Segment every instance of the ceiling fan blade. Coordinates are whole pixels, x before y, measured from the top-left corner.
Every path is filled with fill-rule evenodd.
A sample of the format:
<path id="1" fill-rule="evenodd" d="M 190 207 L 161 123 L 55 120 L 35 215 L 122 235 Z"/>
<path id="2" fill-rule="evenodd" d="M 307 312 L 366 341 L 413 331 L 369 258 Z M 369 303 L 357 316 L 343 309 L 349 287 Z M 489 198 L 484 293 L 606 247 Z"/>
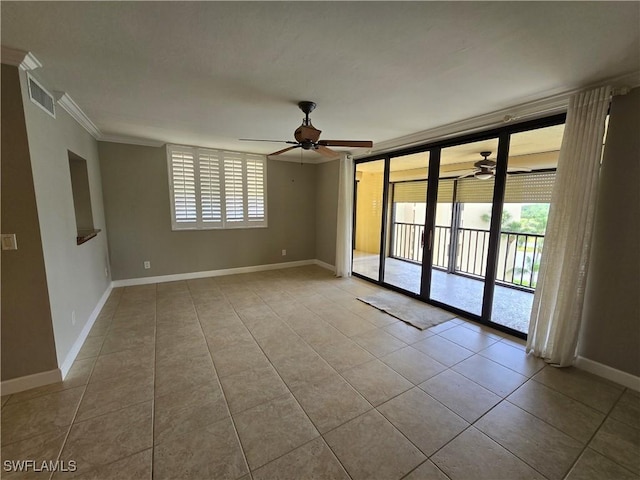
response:
<path id="1" fill-rule="evenodd" d="M 282 154 L 286 152 L 300 147 L 302 145 L 297 144 L 296 145 L 292 147 L 288 147 L 284 149 L 278 151 L 267 155 L 268 156 L 274 156 Z"/>
<path id="2" fill-rule="evenodd" d="M 361 148 L 373 148 L 373 141 L 345 140 L 321 140 L 317 142 L 319 145 L 326 146 L 348 147 Z"/>
<path id="3" fill-rule="evenodd" d="M 248 139 L 242 138 L 244 139 L 239 139 L 239 141 L 248 141 L 265 142 L 280 143 L 284 143 L 296 145 L 298 144 L 298 142 L 290 141 L 276 140 L 256 139 Z"/>
<path id="4" fill-rule="evenodd" d="M 530 172 L 533 170 L 529 168 L 515 167 L 513 168 L 508 168 L 508 173 L 523 172 Z"/>
<path id="5" fill-rule="evenodd" d="M 477 170 L 473 170 L 467 173 L 457 177 L 457 179 L 460 179 L 468 177 L 475 175 L 476 171 Z"/>
<path id="6" fill-rule="evenodd" d="M 318 144 L 315 148 L 315 151 L 321 155 L 328 158 L 335 158 L 339 157 L 339 153 L 326 147 L 326 146 Z"/>

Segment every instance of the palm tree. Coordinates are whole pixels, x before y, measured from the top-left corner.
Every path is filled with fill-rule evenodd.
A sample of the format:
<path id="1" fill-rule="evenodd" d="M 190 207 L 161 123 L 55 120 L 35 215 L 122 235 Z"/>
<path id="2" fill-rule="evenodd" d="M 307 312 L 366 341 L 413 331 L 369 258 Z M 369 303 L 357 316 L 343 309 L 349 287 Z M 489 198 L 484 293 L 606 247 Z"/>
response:
<path id="1" fill-rule="evenodd" d="M 516 267 L 509 270 L 512 272 L 512 283 L 535 288 L 537 281 L 537 273 L 539 272 L 540 264 L 541 252 L 534 252 L 533 256 L 526 255 L 526 251 L 525 253 L 524 266 L 520 267 Z M 531 283 L 529 280 L 525 280 L 524 276 L 529 276 Z M 519 277 L 520 281 L 516 281 L 515 277 Z"/>

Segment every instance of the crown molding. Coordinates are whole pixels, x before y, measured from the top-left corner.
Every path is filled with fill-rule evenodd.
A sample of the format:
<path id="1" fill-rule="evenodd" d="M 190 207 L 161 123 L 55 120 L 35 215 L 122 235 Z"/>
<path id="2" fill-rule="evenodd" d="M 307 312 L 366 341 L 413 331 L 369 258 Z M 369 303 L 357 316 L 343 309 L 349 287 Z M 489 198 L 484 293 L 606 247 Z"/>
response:
<path id="1" fill-rule="evenodd" d="M 55 92 L 57 103 L 89 133 L 96 139 L 100 139 L 102 135 L 99 129 L 66 92 Z"/>
<path id="2" fill-rule="evenodd" d="M 100 141 L 126 144 L 143 146 L 156 147 L 160 147 L 164 146 L 167 142 L 136 137 L 132 137 L 117 135 L 102 135 L 97 139 Z"/>
<path id="3" fill-rule="evenodd" d="M 612 86 L 614 95 L 626 93 L 632 89 L 640 86 L 640 71 L 635 71 L 594 84 L 566 91 L 543 98 L 460 121 L 447 124 L 427 130 L 381 142 L 376 143 L 370 154 L 357 155 L 358 158 L 385 153 L 400 148 L 410 147 L 422 143 L 432 142 L 497 127 L 506 123 L 527 119 L 532 119 L 564 112 L 567 108 L 571 96 L 586 89 L 608 84 Z"/>
<path id="4" fill-rule="evenodd" d="M 1 49 L 1 57 L 2 63 L 16 66 L 25 71 L 33 70 L 42 67 L 41 62 L 30 52 L 26 52 L 18 49 L 14 49 L 10 47 L 2 46 Z"/>
<path id="5" fill-rule="evenodd" d="M 21 69 L 26 71 L 34 70 L 38 68 L 42 67 L 42 63 L 30 52 L 27 52 L 24 59 L 20 65 Z"/>

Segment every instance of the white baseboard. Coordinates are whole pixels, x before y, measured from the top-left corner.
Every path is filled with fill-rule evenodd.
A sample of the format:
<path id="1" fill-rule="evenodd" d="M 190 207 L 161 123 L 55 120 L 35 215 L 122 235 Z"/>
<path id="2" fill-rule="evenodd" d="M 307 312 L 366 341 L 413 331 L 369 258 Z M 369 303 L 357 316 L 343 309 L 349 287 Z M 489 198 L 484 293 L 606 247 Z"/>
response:
<path id="1" fill-rule="evenodd" d="M 317 259 L 315 259 L 314 264 L 331 271 L 335 273 L 335 266 Z"/>
<path id="2" fill-rule="evenodd" d="M 13 379 L 2 381 L 0 385 L 0 391 L 3 396 L 16 393 L 30 389 L 62 381 L 62 374 L 60 368 L 48 371 L 42 372 Z"/>
<path id="3" fill-rule="evenodd" d="M 85 341 L 88 336 L 90 331 L 99 315 L 112 290 L 112 284 L 110 284 L 96 305 L 85 325 L 64 360 L 60 368 L 63 380 L 66 377 L 70 369 Z"/>
<path id="4" fill-rule="evenodd" d="M 318 260 L 311 259 L 307 260 L 261 265 L 215 270 L 195 272 L 148 277 L 119 280 L 112 281 L 112 287 L 120 287 L 160 283 L 175 281 L 179 281 L 203 278 L 255 272 L 288 268 L 310 265 L 316 265 Z"/>
<path id="5" fill-rule="evenodd" d="M 575 361 L 574 366 L 585 371 L 589 372 L 634 390 L 640 392 L 640 377 L 635 376 L 626 372 L 622 371 L 584 357 L 578 356 Z"/>

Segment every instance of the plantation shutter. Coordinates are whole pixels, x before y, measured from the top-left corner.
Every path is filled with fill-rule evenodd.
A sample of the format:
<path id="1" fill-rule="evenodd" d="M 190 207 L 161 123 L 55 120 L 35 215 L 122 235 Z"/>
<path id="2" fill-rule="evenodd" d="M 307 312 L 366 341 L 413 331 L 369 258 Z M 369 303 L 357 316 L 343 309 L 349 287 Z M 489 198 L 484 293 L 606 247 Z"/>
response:
<path id="1" fill-rule="evenodd" d="M 171 186 L 173 198 L 173 221 L 174 225 L 179 224 L 185 227 L 191 225 L 195 226 L 197 222 L 196 187 L 194 153 L 186 149 L 173 148 L 170 150 L 171 176 Z"/>
<path id="2" fill-rule="evenodd" d="M 265 200 L 266 196 L 265 192 L 266 166 L 264 158 L 258 158 L 248 157 L 246 163 L 247 207 L 247 220 L 250 222 L 265 222 Z"/>
<path id="3" fill-rule="evenodd" d="M 172 221 L 173 230 L 188 229 L 238 228 L 249 227 L 267 227 L 266 175 L 267 165 L 265 156 L 235 152 L 170 145 L 167 149 Z"/>
<path id="4" fill-rule="evenodd" d="M 221 169 L 220 160 L 216 152 L 205 150 L 199 150 L 199 167 L 200 193 L 202 217 L 202 222 L 212 226 L 215 224 L 222 225 L 222 202 Z"/>
<path id="5" fill-rule="evenodd" d="M 245 212 L 243 186 L 243 163 L 240 155 L 229 152 L 225 152 L 224 157 L 225 208 L 225 222 L 243 222 L 245 219 Z"/>

